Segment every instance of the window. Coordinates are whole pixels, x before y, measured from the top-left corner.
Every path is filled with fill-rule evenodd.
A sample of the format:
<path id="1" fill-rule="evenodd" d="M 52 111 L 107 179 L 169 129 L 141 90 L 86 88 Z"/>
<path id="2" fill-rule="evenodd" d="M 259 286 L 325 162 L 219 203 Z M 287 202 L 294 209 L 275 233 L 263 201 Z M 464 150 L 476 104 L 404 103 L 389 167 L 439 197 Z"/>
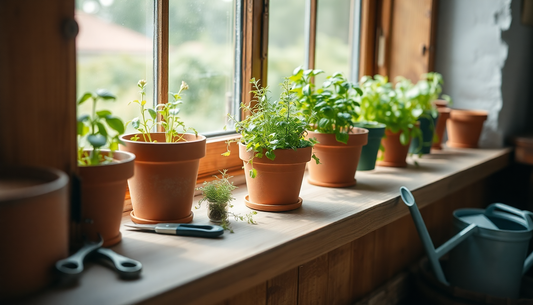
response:
<path id="1" fill-rule="evenodd" d="M 279 84 L 298 66 L 323 69 L 329 74 L 340 71 L 349 76 L 357 72 L 359 55 L 358 50 L 359 9 L 361 0 L 139 0 L 76 0 L 76 15 L 80 28 L 77 44 L 78 50 L 78 94 L 99 88 L 107 88 L 118 97 L 116 102 L 107 104 L 111 111 L 127 122 L 138 115 L 138 108 L 127 103 L 138 98 L 137 80 L 144 78 L 150 83 L 149 101 L 164 102 L 168 101 L 168 92 L 178 91 L 182 80 L 188 83 L 190 89 L 185 92 L 181 115 L 186 125 L 196 128 L 200 133 L 209 136 L 207 155 L 200 163 L 200 179 L 208 177 L 221 169 L 240 170 L 242 164 L 234 147 L 230 158 L 220 156 L 226 149 L 226 144 L 215 136 L 231 134 L 231 127 L 226 133 L 222 129 L 227 123 L 227 113 L 240 117 L 239 104 L 251 100 L 249 80 L 254 77 L 270 87 L 273 97 L 279 96 Z M 133 132 L 131 126 L 126 132 Z"/>

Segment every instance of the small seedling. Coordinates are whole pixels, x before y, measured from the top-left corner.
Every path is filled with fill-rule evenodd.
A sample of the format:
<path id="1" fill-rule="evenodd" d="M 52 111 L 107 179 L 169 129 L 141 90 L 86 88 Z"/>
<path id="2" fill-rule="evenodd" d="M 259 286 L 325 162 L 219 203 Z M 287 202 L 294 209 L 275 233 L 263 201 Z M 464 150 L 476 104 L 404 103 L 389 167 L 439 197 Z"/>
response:
<path id="1" fill-rule="evenodd" d="M 257 211 L 253 211 L 243 216 L 239 214 L 236 214 L 227 210 L 233 207 L 231 201 L 235 200 L 231 192 L 237 188 L 233 183 L 228 180 L 232 177 L 227 174 L 227 170 L 223 170 L 220 177 L 218 176 L 213 176 L 217 179 L 209 182 L 204 182 L 203 186 L 198 188 L 198 190 L 202 191 L 202 198 L 198 202 L 197 209 L 200 208 L 203 202 L 207 202 L 208 216 L 211 221 L 216 223 L 220 223 L 224 229 L 234 233 L 229 219 L 231 215 L 237 221 L 245 221 L 250 224 L 257 224 L 253 219 L 253 215 L 257 215 Z"/>

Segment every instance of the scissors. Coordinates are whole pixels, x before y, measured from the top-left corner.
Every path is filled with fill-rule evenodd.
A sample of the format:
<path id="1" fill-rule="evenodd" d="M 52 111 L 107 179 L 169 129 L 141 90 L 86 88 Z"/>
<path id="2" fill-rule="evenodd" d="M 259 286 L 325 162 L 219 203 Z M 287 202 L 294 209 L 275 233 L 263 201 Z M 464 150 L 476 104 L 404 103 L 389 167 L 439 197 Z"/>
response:
<path id="1" fill-rule="evenodd" d="M 106 259 L 118 273 L 121 278 L 126 279 L 131 279 L 139 277 L 142 269 L 142 265 L 140 262 L 115 253 L 112 249 L 102 248 L 103 240 L 99 234 L 99 241 L 95 242 L 87 241 L 84 242 L 84 246 L 74 254 L 67 258 L 57 261 L 55 265 L 56 270 L 62 275 L 62 280 L 66 282 L 78 279 L 84 269 L 84 265 L 83 264 L 86 258 L 94 253 L 94 257 Z"/>
<path id="2" fill-rule="evenodd" d="M 215 238 L 220 236 L 224 233 L 224 229 L 220 226 L 214 225 L 203 225 L 187 224 L 169 223 L 147 224 L 126 223 L 124 225 L 130 228 L 147 231 L 154 231 L 155 233 L 185 236 L 198 237 Z"/>

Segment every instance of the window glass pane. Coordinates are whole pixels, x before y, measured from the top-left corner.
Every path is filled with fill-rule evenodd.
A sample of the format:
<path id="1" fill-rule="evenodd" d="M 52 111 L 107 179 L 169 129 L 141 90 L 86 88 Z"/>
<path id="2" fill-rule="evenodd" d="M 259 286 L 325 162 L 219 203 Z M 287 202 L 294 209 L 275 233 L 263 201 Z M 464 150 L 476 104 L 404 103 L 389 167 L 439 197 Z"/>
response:
<path id="1" fill-rule="evenodd" d="M 187 127 L 192 127 L 201 133 L 221 131 L 226 123 L 227 114 L 233 111 L 235 96 L 240 93 L 234 93 L 234 67 L 235 63 L 234 26 L 234 0 L 170 0 L 169 13 L 169 91 L 178 92 L 182 80 L 189 84 L 189 89 L 183 93 L 183 103 L 181 109 L 181 116 Z"/>
<path id="2" fill-rule="evenodd" d="M 146 79 L 148 84 L 152 84 L 153 64 L 153 9 L 154 5 L 152 0 L 76 0 L 76 19 L 79 25 L 80 31 L 77 37 L 77 97 L 88 91 L 94 91 L 98 89 L 107 89 L 118 98 L 114 101 L 100 101 L 97 109 L 106 109 L 122 119 L 125 123 L 140 114 L 137 105 L 127 105 L 132 101 L 139 98 L 137 83 L 140 79 Z M 85 102 L 78 110 L 78 114 L 90 114 L 92 103 Z M 149 86 L 148 98 L 152 96 L 153 85 Z M 129 125 L 126 133 L 136 132 Z"/>
<path id="3" fill-rule="evenodd" d="M 283 82 L 283 78 L 291 75 L 293 70 L 299 66 L 304 66 L 305 62 L 305 36 L 304 32 L 305 20 L 305 0 L 270 0 L 269 17 L 269 38 L 268 61 L 268 84 L 274 98 L 278 98 L 281 91 L 279 84 Z"/>
<path id="4" fill-rule="evenodd" d="M 318 86 L 324 81 L 326 77 L 336 72 L 342 72 L 348 79 L 350 70 L 350 25 L 350 10 L 351 12 L 350 0 L 318 0 L 316 45 L 316 52 L 315 67 L 323 70 L 327 72 L 316 77 L 315 81 Z"/>

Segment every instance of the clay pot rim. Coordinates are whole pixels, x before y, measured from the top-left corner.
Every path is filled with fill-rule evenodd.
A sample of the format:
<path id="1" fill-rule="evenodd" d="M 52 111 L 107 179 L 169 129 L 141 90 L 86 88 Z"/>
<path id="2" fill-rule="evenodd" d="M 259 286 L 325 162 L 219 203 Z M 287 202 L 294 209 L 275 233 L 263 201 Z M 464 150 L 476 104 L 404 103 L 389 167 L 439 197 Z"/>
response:
<path id="1" fill-rule="evenodd" d="M 4 177 L 10 177 L 7 174 L 11 174 L 15 173 L 14 177 L 24 178 L 24 173 L 29 173 L 33 176 L 43 180 L 43 183 L 39 184 L 11 190 L 5 190 L 0 193 L 0 204 L 23 200 L 34 197 L 39 196 L 57 191 L 65 187 L 69 181 L 67 174 L 62 171 L 49 167 L 12 166 L 3 167 L 0 171 L 0 180 Z"/>
<path id="2" fill-rule="evenodd" d="M 488 111 L 483 110 L 479 110 L 459 109 L 451 109 L 451 119 L 472 118 L 477 119 L 481 119 L 485 120 L 488 116 Z"/>
<path id="3" fill-rule="evenodd" d="M 196 135 L 191 133 L 179 134 L 180 135 L 189 135 L 194 136 L 197 138 L 196 139 L 188 141 L 172 142 L 146 142 L 141 140 L 137 141 L 133 141 L 129 139 L 137 134 L 141 139 L 142 133 L 130 133 L 132 134 L 127 134 L 120 136 L 120 139 L 126 143 L 134 143 L 138 145 L 179 145 L 183 144 L 194 143 L 204 141 L 206 140 L 206 137 L 200 134 Z M 154 132 L 148 134 L 153 135 L 163 134 L 164 136 L 164 132 Z M 127 139 L 125 138 L 128 137 Z"/>
<path id="4" fill-rule="evenodd" d="M 443 113 L 449 113 L 447 114 L 451 113 L 452 109 L 447 107 L 440 107 L 442 108 L 437 108 L 437 110 L 439 114 L 439 115 Z"/>
<path id="5" fill-rule="evenodd" d="M 117 165 L 134 161 L 136 157 L 134 154 L 126 151 L 118 150 L 113 151 L 114 156 L 116 154 L 120 155 L 124 155 L 125 159 L 117 159 L 113 158 L 115 162 L 113 163 L 103 164 L 82 166 L 78 165 L 79 168 L 94 168 L 110 166 Z M 99 151 L 105 153 L 109 153 L 111 151 L 108 149 L 103 149 Z M 93 151 L 89 149 L 84 149 L 84 152 L 89 151 Z"/>
<path id="6" fill-rule="evenodd" d="M 349 133 L 347 134 L 350 136 L 356 136 L 362 134 L 368 133 L 369 132 L 367 128 L 354 126 L 356 127 L 351 128 Z M 310 133 L 328 135 L 335 135 L 335 133 L 325 133 L 311 130 L 307 130 L 308 135 Z M 358 132 L 354 132 L 354 130 L 356 131 Z"/>
<path id="7" fill-rule="evenodd" d="M 347 147 L 362 146 L 366 145 L 368 138 L 369 131 L 368 129 L 356 127 L 351 131 L 356 130 L 356 133 L 348 133 L 348 143 L 343 143 L 336 140 L 336 135 L 333 133 L 324 133 L 318 132 L 308 131 L 307 138 L 311 138 L 315 137 L 319 142 L 314 146 L 326 147 Z"/>
<path id="8" fill-rule="evenodd" d="M 308 146 L 306 147 L 295 149 L 278 149 L 274 150 L 276 157 L 273 161 L 264 156 L 261 158 L 253 158 L 253 163 L 270 164 L 280 164 L 278 165 L 287 164 L 291 164 L 306 163 L 311 160 L 312 150 L 313 146 Z M 239 143 L 239 158 L 246 162 L 250 160 L 252 156 L 256 155 L 254 151 L 246 151 L 246 145 L 240 142 Z M 288 162 L 288 161 L 284 155 L 292 155 L 292 160 L 296 154 L 301 154 L 301 158 L 296 162 Z M 242 152 L 246 155 L 251 157 L 249 158 L 243 159 Z M 281 157 L 278 153 L 284 154 Z M 309 152 L 304 152 L 307 150 Z"/>
<path id="9" fill-rule="evenodd" d="M 437 99 L 433 101 L 432 104 L 438 108 L 447 108 L 447 107 L 449 103 L 449 102 L 443 99 Z"/>
<path id="10" fill-rule="evenodd" d="M 354 127 L 362 128 L 367 129 L 379 129 L 383 128 L 383 129 L 387 128 L 386 124 L 373 121 L 368 121 L 370 122 L 356 122 Z"/>

